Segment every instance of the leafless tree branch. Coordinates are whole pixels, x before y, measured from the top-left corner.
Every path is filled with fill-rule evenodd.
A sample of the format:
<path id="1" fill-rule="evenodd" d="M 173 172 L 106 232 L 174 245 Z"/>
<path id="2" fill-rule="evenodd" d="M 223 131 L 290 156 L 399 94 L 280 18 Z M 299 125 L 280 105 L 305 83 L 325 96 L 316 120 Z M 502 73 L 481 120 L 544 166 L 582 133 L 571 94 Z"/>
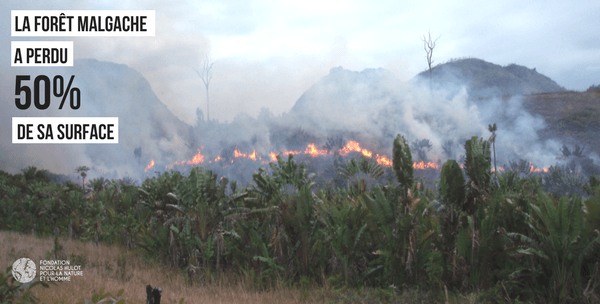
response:
<path id="1" fill-rule="evenodd" d="M 214 62 L 211 62 L 211 61 L 207 54 L 204 58 L 201 71 L 194 69 L 204 83 L 206 91 L 207 103 L 207 121 L 210 121 L 209 110 L 209 88 L 210 82 L 213 76 L 212 71 L 212 69 Z"/>
<path id="2" fill-rule="evenodd" d="M 437 38 L 434 40 L 432 40 L 430 32 L 428 32 L 428 36 L 422 35 L 424 36 L 420 39 L 424 42 L 424 49 L 426 52 L 427 60 L 429 69 L 431 70 L 433 62 L 432 57 L 433 51 L 436 45 L 436 41 L 441 37 L 441 35 Z"/>
<path id="3" fill-rule="evenodd" d="M 436 45 L 436 41 L 442 36 L 440 35 L 437 39 L 433 40 L 432 41 L 431 34 L 428 30 L 428 36 L 422 35 L 424 36 L 420 39 L 423 41 L 424 45 L 424 49 L 426 53 L 426 56 L 428 64 L 430 80 L 430 90 L 432 90 L 432 66 L 433 62 L 432 57 L 433 51 Z"/>

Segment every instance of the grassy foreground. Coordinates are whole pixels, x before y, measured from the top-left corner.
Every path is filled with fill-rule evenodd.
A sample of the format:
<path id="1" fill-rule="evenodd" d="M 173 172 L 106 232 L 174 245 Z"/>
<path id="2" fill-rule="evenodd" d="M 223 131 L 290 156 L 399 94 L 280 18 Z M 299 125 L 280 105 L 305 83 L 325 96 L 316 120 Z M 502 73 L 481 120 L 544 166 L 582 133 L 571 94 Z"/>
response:
<path id="1" fill-rule="evenodd" d="M 185 303 L 429 303 L 434 302 L 432 295 L 415 290 L 398 295 L 393 293 L 392 287 L 389 291 L 372 289 L 360 290 L 334 290 L 329 287 L 305 286 L 291 287 L 280 285 L 263 292 L 256 291 L 252 283 L 233 275 L 225 275 L 215 282 L 202 286 L 196 283 L 189 284 L 184 274 L 169 267 L 146 261 L 140 253 L 126 250 L 119 246 L 113 246 L 63 239 L 59 239 L 60 249 L 59 255 L 71 261 L 71 265 L 82 265 L 83 277 L 71 277 L 71 282 L 61 282 L 46 288 L 39 286 L 32 289 L 32 295 L 39 299 L 41 303 L 78 303 L 90 298 L 101 289 L 114 295 L 123 288 L 126 303 L 145 303 L 146 297 L 144 286 L 149 285 L 162 287 L 163 291 L 161 303 L 179 303 L 183 297 Z M 52 259 L 55 251 L 54 239 L 50 238 L 42 238 L 9 231 L 0 231 L 0 267 L 6 270 L 16 259 L 27 257 L 39 264 L 40 259 Z M 470 303 L 468 296 L 460 299 L 451 299 L 451 303 Z"/>

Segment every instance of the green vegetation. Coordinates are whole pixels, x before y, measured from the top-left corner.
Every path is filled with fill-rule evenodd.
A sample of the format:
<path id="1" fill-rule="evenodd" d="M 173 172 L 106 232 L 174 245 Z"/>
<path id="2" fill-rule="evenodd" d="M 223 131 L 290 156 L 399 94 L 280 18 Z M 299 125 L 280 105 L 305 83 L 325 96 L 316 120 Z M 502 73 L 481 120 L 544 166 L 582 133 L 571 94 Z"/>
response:
<path id="1" fill-rule="evenodd" d="M 580 189 L 589 195 L 585 198 L 574 195 L 561 197 L 545 192 L 542 178 L 525 174 L 518 169 L 502 173 L 492 172 L 489 141 L 474 137 L 465 142 L 466 157 L 463 171 L 457 161 L 449 160 L 443 165 L 438 189 L 428 189 L 414 179 L 411 151 L 404 138 L 399 134 L 393 144 L 393 179 L 384 184 L 375 183 L 385 170 L 367 159 L 353 160 L 339 166 L 338 174 L 346 186 L 316 188 L 313 175 L 290 155 L 287 160 L 279 159 L 253 175 L 254 186 L 242 188 L 204 168 L 194 167 L 187 177 L 178 172 L 166 172 L 145 180 L 139 188 L 126 182 L 101 179 L 91 180 L 85 194 L 78 184 L 52 184 L 47 172 L 30 167 L 15 175 L 0 172 L 0 229 L 32 232 L 40 236 L 60 235 L 82 240 L 122 245 L 144 251 L 147 258 L 185 271 L 189 282 L 209 285 L 223 275 L 232 273 L 249 281 L 256 290 L 267 290 L 282 284 L 304 288 L 310 283 L 330 288 L 340 295 L 340 302 L 351 302 L 357 297 L 389 302 L 397 295 L 420 291 L 423 301 L 449 301 L 461 296 L 481 302 L 586 303 L 598 302 L 600 295 L 600 183 L 594 176 Z M 545 181 L 563 180 L 562 171 L 554 170 L 555 178 Z M 92 297 L 92 302 L 111 297 L 101 293 Z M 60 245 L 56 242 L 54 255 L 60 254 Z"/>
<path id="2" fill-rule="evenodd" d="M 39 285 L 40 285 L 48 289 L 49 285 L 43 282 L 38 281 L 30 284 L 28 288 L 23 288 L 23 284 L 15 280 L 12 274 L 12 266 L 6 269 L 5 273 L 0 273 L 0 303 L 24 303 L 22 304 L 31 303 L 38 303 L 38 299 L 31 295 L 31 289 Z"/>

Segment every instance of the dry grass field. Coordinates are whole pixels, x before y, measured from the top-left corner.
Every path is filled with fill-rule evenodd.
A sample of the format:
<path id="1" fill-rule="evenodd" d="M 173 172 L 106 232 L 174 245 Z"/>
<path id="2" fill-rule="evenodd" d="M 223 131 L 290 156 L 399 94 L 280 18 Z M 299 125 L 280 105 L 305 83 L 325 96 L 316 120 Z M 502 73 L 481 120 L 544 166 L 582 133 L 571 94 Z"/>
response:
<path id="1" fill-rule="evenodd" d="M 101 289 L 114 295 L 123 288 L 127 303 L 145 303 L 146 299 L 145 288 L 148 284 L 161 287 L 163 291 L 161 303 L 174 303 L 183 298 L 185 303 L 322 303 L 332 299 L 333 295 L 323 289 L 303 290 L 299 288 L 293 289 L 282 286 L 263 292 L 254 291 L 249 282 L 230 280 L 226 274 L 223 279 L 206 286 L 186 283 L 184 273 L 146 262 L 140 254 L 117 247 L 61 239 L 62 255 L 74 265 L 82 265 L 83 275 L 71 277 L 71 282 L 61 282 L 46 289 L 40 286 L 35 287 L 33 294 L 43 302 L 52 303 L 59 301 L 66 303 L 76 303 L 82 301 Z M 27 257 L 35 261 L 39 271 L 39 260 L 51 259 L 54 246 L 53 239 L 40 239 L 30 235 L 1 231 L 0 236 L 0 267 L 4 270 L 18 258 Z"/>
<path id="2" fill-rule="evenodd" d="M 572 145 L 577 144 L 584 147 L 587 152 L 595 152 L 600 155 L 600 110 L 600 92 L 580 92 L 566 91 L 568 92 L 548 93 L 525 95 L 523 99 L 525 108 L 533 114 L 542 116 L 546 123 L 546 128 L 539 134 L 542 139 L 547 138 L 558 138 L 563 140 L 568 144 Z"/>

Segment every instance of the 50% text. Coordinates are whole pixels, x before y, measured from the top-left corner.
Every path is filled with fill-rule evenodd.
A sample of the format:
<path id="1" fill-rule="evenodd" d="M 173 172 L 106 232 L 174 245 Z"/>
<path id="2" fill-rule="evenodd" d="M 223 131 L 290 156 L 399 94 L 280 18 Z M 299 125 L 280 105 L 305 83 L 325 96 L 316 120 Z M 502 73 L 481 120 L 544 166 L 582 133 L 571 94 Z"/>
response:
<path id="1" fill-rule="evenodd" d="M 74 110 L 80 109 L 81 101 L 81 93 L 79 88 L 75 87 L 71 88 L 74 79 L 74 75 L 71 76 L 66 87 L 64 86 L 65 82 L 64 78 L 60 75 L 54 76 L 51 83 L 49 76 L 44 75 L 38 75 L 33 82 L 33 102 L 36 109 L 43 110 L 47 109 L 50 105 L 50 95 L 52 90 L 53 95 L 58 98 L 62 97 L 60 105 L 58 109 L 61 111 L 68 96 L 70 99 L 70 108 Z M 19 96 L 24 92 L 24 98 L 18 97 L 15 98 L 15 104 L 18 109 L 25 110 L 31 106 L 32 96 L 32 89 L 27 83 L 32 78 L 28 75 L 16 75 L 15 95 Z M 43 98 L 39 95 L 43 94 Z"/>

